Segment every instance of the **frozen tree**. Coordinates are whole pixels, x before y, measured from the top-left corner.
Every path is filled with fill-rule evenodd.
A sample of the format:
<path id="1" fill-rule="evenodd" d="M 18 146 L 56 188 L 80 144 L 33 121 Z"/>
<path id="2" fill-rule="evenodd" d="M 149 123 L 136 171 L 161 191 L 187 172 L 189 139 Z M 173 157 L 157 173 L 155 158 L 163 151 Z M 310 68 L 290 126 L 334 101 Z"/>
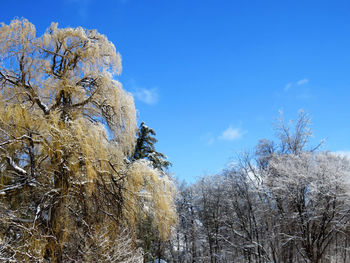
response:
<path id="1" fill-rule="evenodd" d="M 91 236 L 87 235 L 87 239 L 84 246 L 81 250 L 82 262 L 91 263 L 99 262 L 104 263 L 114 262 L 123 263 L 143 263 L 143 253 L 141 248 L 135 249 L 133 245 L 133 241 L 130 234 L 126 229 L 121 229 L 117 239 L 112 238 L 109 234 L 109 230 L 104 227 L 101 229 L 97 229 L 93 232 Z"/>
<path id="2" fill-rule="evenodd" d="M 205 236 L 203 235 L 204 229 L 203 231 L 202 225 L 199 219 L 199 214 L 200 208 L 196 206 L 200 205 L 198 193 L 196 192 L 197 188 L 195 185 L 191 186 L 184 183 L 184 182 L 178 185 L 177 209 L 179 216 L 179 226 L 176 231 L 176 234 L 174 235 L 172 247 L 174 248 L 174 253 L 176 253 L 175 262 L 195 262 L 199 261 L 203 253 L 200 248 L 203 248 L 203 242 L 205 242 Z"/>
<path id="3" fill-rule="evenodd" d="M 222 248 L 222 237 L 221 232 L 224 226 L 223 222 L 225 218 L 224 216 L 225 202 L 224 203 L 225 193 L 224 189 L 225 185 L 220 175 L 218 176 L 210 176 L 202 178 L 197 185 L 198 189 L 198 197 L 200 202 L 197 206 L 199 207 L 199 218 L 203 227 L 205 238 L 207 242 L 206 248 L 207 246 L 206 252 L 204 256 L 205 261 L 213 263 L 219 262 L 223 261 Z"/>
<path id="4" fill-rule="evenodd" d="M 281 155 L 273 157 L 271 161 L 271 171 L 274 175 L 271 181 L 267 178 L 267 183 L 269 187 L 271 194 L 276 202 L 279 216 L 281 220 L 280 227 L 281 225 L 280 234 L 284 244 L 292 243 L 295 251 L 293 253 L 299 254 L 301 258 L 307 262 L 317 263 L 329 253 L 328 248 L 337 235 L 343 235 L 347 230 L 350 218 L 350 195 L 349 190 L 350 168 L 349 160 L 327 153 L 312 154 L 311 152 L 298 155 Z"/>
<path id="5" fill-rule="evenodd" d="M 74 261 L 80 257 L 80 248 L 86 246 L 86 234 L 95 232 L 105 226 L 106 243 L 118 238 L 120 226 L 126 223 L 132 228 L 136 223 L 139 209 L 145 209 L 154 215 L 154 223 L 159 231 L 161 238 L 167 238 L 176 219 L 173 201 L 174 189 L 172 182 L 152 167 L 152 163 L 145 160 L 127 161 L 134 151 L 137 130 L 135 109 L 132 96 L 123 90 L 121 84 L 114 79 L 121 69 L 121 59 L 114 46 L 106 37 L 95 30 L 87 30 L 79 27 L 59 29 L 55 22 L 47 30 L 43 36 L 37 37 L 34 25 L 24 19 L 15 19 L 8 25 L 2 24 L 0 30 L 0 189 L 1 203 L 0 238 L 7 241 L 16 251 L 13 257 L 16 261 L 37 262 L 45 260 L 52 262 Z"/>
<path id="6" fill-rule="evenodd" d="M 297 120 L 292 120 L 286 123 L 284 119 L 283 112 L 281 112 L 278 120 L 274 126 L 275 133 L 278 140 L 277 142 L 272 141 L 267 139 L 261 139 L 256 147 L 255 152 L 258 159 L 258 165 L 262 168 L 268 165 L 268 163 L 273 154 L 277 153 L 280 154 L 297 154 L 305 152 L 314 152 L 321 146 L 324 141 L 323 140 L 317 145 L 309 148 L 310 137 L 311 139 L 312 134 L 310 126 L 311 119 L 308 113 L 302 110 L 299 110 Z"/>
<path id="7" fill-rule="evenodd" d="M 134 161 L 137 160 L 147 160 L 153 168 L 158 170 L 163 177 L 167 177 L 166 171 L 171 164 L 167 159 L 167 158 L 164 154 L 157 151 L 155 145 L 157 141 L 155 131 L 147 126 L 143 121 L 139 127 L 137 134 L 137 138 L 135 147 L 133 155 L 131 159 Z M 155 260 L 156 259 L 161 260 L 163 257 L 165 242 L 160 236 L 161 233 L 158 231 L 154 223 L 155 219 L 154 214 L 150 213 L 145 213 L 142 211 L 140 211 L 137 229 L 138 238 L 141 244 L 144 251 L 144 257 L 146 262 Z"/>
<path id="8" fill-rule="evenodd" d="M 300 111 L 297 121 L 286 124 L 282 118 L 276 129 L 277 141 L 261 140 L 255 150 L 251 153 L 240 154 L 236 160 L 235 164 L 218 174 L 206 176 L 191 186 L 181 186 L 177 206 L 179 217 L 179 225 L 171 241 L 170 251 L 172 262 L 201 262 L 274 263 L 292 263 L 296 262 L 315 263 L 348 262 L 350 254 L 350 160 L 327 152 L 317 152 L 318 146 L 309 147 L 311 132 L 309 127 L 310 119 L 305 112 Z M 195 229 L 193 237 L 191 235 L 191 229 Z"/>

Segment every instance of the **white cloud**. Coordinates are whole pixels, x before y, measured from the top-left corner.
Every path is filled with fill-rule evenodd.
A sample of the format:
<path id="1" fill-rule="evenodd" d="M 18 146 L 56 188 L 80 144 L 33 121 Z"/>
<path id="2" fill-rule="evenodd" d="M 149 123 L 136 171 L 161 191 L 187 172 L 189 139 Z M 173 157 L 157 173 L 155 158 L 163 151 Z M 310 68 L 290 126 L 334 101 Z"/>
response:
<path id="1" fill-rule="evenodd" d="M 291 82 L 290 82 L 286 84 L 284 90 L 286 92 L 292 87 L 293 83 Z"/>
<path id="2" fill-rule="evenodd" d="M 212 133 L 213 132 L 208 132 L 200 136 L 200 140 L 209 146 L 214 144 L 215 143 L 219 140 L 231 141 L 240 139 L 244 136 L 243 135 L 247 133 L 246 131 L 243 131 L 239 128 L 234 128 L 231 126 L 228 127 L 228 128 L 221 133 L 221 135 L 217 136 Z"/>
<path id="3" fill-rule="evenodd" d="M 215 138 L 211 132 L 208 132 L 206 133 L 200 137 L 200 140 L 204 142 L 205 142 L 205 144 L 209 145 L 209 146 L 213 144 L 215 142 Z"/>
<path id="4" fill-rule="evenodd" d="M 221 140 L 224 140 L 231 141 L 240 139 L 246 132 L 243 131 L 239 128 L 234 128 L 231 126 L 224 131 L 222 133 L 218 138 Z"/>
<path id="5" fill-rule="evenodd" d="M 130 84 L 126 86 L 129 86 L 128 90 L 132 93 L 135 99 L 140 101 L 149 105 L 155 105 L 159 100 L 158 88 L 156 87 L 151 88 L 147 88 L 143 86 L 138 85 L 138 83 L 134 80 L 136 79 L 130 79 L 129 83 Z"/>
<path id="6" fill-rule="evenodd" d="M 135 98 L 149 105 L 154 105 L 158 102 L 159 98 L 157 88 L 148 89 L 146 88 L 138 88 L 133 92 L 132 92 Z"/>
<path id="7" fill-rule="evenodd" d="M 300 86 L 308 83 L 309 81 L 309 79 L 305 78 L 300 80 L 297 82 L 298 87 L 299 86 Z"/>
<path id="8" fill-rule="evenodd" d="M 305 78 L 303 79 L 301 79 L 295 83 L 291 82 L 287 83 L 284 88 L 284 92 L 286 92 L 297 86 L 301 86 L 307 84 L 309 81 L 309 79 Z"/>

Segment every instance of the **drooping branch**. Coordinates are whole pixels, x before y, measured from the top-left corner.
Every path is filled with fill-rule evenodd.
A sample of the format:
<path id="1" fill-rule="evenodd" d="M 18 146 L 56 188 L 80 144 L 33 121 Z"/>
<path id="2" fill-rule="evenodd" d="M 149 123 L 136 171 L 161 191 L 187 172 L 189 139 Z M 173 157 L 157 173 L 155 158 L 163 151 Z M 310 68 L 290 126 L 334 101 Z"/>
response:
<path id="1" fill-rule="evenodd" d="M 45 115 L 47 115 L 51 112 L 50 111 L 47 105 L 42 102 L 39 98 L 39 97 L 31 86 L 23 83 L 18 80 L 16 81 L 10 79 L 9 76 L 4 75 L 0 70 L 0 74 L 3 80 L 5 80 L 5 82 L 8 82 L 15 86 L 21 86 L 25 88 L 29 93 L 30 94 L 28 94 L 32 102 L 37 104 L 39 108 L 43 111 Z"/>
<path id="2" fill-rule="evenodd" d="M 27 172 L 22 168 L 17 165 L 13 160 L 11 157 L 7 156 L 6 158 L 8 163 L 12 170 L 21 175 L 27 176 Z"/>
<path id="3" fill-rule="evenodd" d="M 23 182 L 15 185 L 12 185 L 3 189 L 0 190 L 0 195 L 4 195 L 8 193 L 6 192 L 10 192 L 15 190 L 22 189 L 26 183 L 27 182 Z"/>

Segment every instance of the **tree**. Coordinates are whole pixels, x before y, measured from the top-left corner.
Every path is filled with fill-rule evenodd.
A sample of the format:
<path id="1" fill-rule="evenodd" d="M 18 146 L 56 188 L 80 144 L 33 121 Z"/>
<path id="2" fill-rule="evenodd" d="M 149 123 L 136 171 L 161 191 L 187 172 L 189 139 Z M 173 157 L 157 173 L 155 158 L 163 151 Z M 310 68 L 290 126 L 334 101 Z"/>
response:
<path id="1" fill-rule="evenodd" d="M 328 152 L 317 152 L 318 147 L 309 147 L 310 134 L 310 119 L 305 112 L 300 111 L 297 121 L 286 124 L 282 119 L 276 127 L 277 141 L 261 140 L 254 152 L 241 154 L 234 164 L 219 174 L 207 176 L 189 187 L 181 187 L 178 208 L 180 223 L 172 240 L 169 251 L 174 262 L 246 262 L 253 263 L 304 262 L 309 263 L 332 262 L 340 262 L 344 263 L 349 261 L 350 213 L 350 193 L 349 188 L 350 160 Z"/>
<path id="2" fill-rule="evenodd" d="M 37 38 L 34 25 L 24 19 L 15 19 L 9 25 L 1 24 L 0 35 L 0 189 L 1 203 L 0 238 L 7 241 L 16 251 L 12 260 L 30 262 L 48 260 L 52 262 L 75 261 L 84 261 L 84 246 L 98 242 L 103 225 L 109 240 L 117 239 L 127 223 L 131 227 L 136 224 L 138 211 L 144 208 L 154 215 L 156 225 L 163 239 L 168 236 L 170 228 L 176 220 L 173 202 L 174 189 L 171 181 L 152 168 L 152 164 L 145 160 L 125 161 L 133 154 L 137 129 L 135 109 L 132 96 L 123 90 L 121 84 L 114 79 L 121 69 L 121 59 L 114 46 L 106 37 L 94 30 L 87 30 L 79 27 L 60 29 L 53 23 L 43 36 Z"/>
<path id="3" fill-rule="evenodd" d="M 255 149 L 255 153 L 258 158 L 258 165 L 262 168 L 268 166 L 268 163 L 273 154 L 299 154 L 305 152 L 314 152 L 324 143 L 323 139 L 318 145 L 311 147 L 310 148 L 308 144 L 312 135 L 310 125 L 311 119 L 308 113 L 303 110 L 299 110 L 297 120 L 292 120 L 286 123 L 283 116 L 283 112 L 281 112 L 278 120 L 274 127 L 276 136 L 278 139 L 278 143 L 274 142 L 267 139 L 261 139 Z"/>
<path id="4" fill-rule="evenodd" d="M 339 257 L 339 252 L 335 253 L 331 248 L 337 247 L 337 251 L 346 250 L 344 247 L 340 249 L 332 242 L 337 239 L 347 240 L 346 230 L 349 224 L 350 214 L 349 206 L 350 198 L 347 182 L 350 169 L 349 160 L 326 152 L 316 152 L 322 142 L 314 148 L 308 146 L 311 134 L 310 127 L 310 118 L 305 112 L 301 111 L 293 129 L 290 125 L 286 125 L 282 117 L 276 129 L 279 142 L 275 143 L 263 140 L 257 145 L 256 160 L 259 178 L 263 183 L 260 193 L 264 193 L 264 199 L 268 205 L 268 214 L 273 215 L 268 224 L 274 226 L 270 231 L 274 236 L 274 240 L 270 240 L 273 261 L 291 262 L 300 261 L 317 263 L 326 258 Z"/>
<path id="5" fill-rule="evenodd" d="M 329 153 L 304 153 L 299 155 L 286 155 L 274 156 L 271 162 L 271 171 L 274 175 L 273 180 L 269 182 L 269 189 L 273 197 L 276 201 L 281 220 L 280 225 L 281 225 L 280 234 L 283 239 L 284 244 L 292 243 L 296 254 L 301 256 L 301 259 L 307 262 L 317 263 L 329 253 L 328 248 L 337 235 L 342 236 L 346 231 L 350 218 L 350 195 L 347 184 L 350 168 L 349 160 L 334 155 Z"/>
<path id="6" fill-rule="evenodd" d="M 164 154 L 156 151 L 154 144 L 158 141 L 155 137 L 156 134 L 154 130 L 150 128 L 142 121 L 138 130 L 138 136 L 133 157 L 133 159 L 137 160 L 141 159 L 145 159 L 149 160 L 154 168 L 159 170 L 163 172 L 170 166 L 171 166 L 171 162 L 169 162 Z"/>
<path id="7" fill-rule="evenodd" d="M 163 153 L 158 152 L 155 147 L 155 143 L 157 142 L 156 135 L 155 131 L 147 126 L 142 121 L 137 132 L 137 138 L 134 152 L 131 160 L 145 160 L 149 161 L 153 168 L 158 170 L 163 176 L 168 176 L 165 172 L 171 164 Z M 138 233 L 138 237 L 142 243 L 142 247 L 144 251 L 144 261 L 147 262 L 157 259 L 160 261 L 163 256 L 163 252 L 165 244 L 164 240 L 160 237 L 160 233 L 156 228 L 154 224 L 155 219 L 153 214 L 148 213 L 146 214 L 140 211 L 140 215 L 139 223 L 137 229 Z"/>
<path id="8" fill-rule="evenodd" d="M 173 243 L 171 244 L 173 259 L 174 262 L 200 262 L 201 250 L 200 252 L 198 248 L 202 247 L 200 243 L 201 240 L 199 232 L 203 233 L 202 225 L 199 220 L 198 209 L 197 204 L 198 206 L 198 195 L 193 191 L 196 186 L 191 186 L 187 185 L 183 182 L 184 183 L 178 184 L 178 188 L 177 209 L 179 217 L 179 226 L 174 237 Z M 202 241 L 205 242 L 203 237 Z"/>

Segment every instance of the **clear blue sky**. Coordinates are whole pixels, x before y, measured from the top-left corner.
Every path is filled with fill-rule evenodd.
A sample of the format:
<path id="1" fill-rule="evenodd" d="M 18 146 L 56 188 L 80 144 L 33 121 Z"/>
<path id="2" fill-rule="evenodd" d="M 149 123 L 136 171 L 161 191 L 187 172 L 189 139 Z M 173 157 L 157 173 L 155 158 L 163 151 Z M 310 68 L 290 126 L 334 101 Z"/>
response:
<path id="1" fill-rule="evenodd" d="M 220 170 L 238 152 L 251 149 L 261 137 L 273 138 L 272 122 L 279 116 L 279 110 L 283 110 L 287 119 L 296 117 L 299 108 L 311 112 L 314 141 L 327 139 L 324 149 L 335 151 L 350 151 L 350 1 L 255 1 L 243 0 L 239 1 L 173 0 L 99 0 L 27 1 L 2 1 L 0 20 L 8 24 L 15 17 L 24 17 L 35 24 L 40 35 L 54 20 L 60 27 L 79 26 L 97 30 L 105 35 L 115 44 L 123 59 L 123 72 L 119 79 L 127 90 L 135 95 L 136 106 L 139 111 L 139 121 L 144 121 L 157 132 L 158 150 L 164 152 L 173 164 L 172 170 L 178 178 L 191 182 L 198 176 Z"/>

